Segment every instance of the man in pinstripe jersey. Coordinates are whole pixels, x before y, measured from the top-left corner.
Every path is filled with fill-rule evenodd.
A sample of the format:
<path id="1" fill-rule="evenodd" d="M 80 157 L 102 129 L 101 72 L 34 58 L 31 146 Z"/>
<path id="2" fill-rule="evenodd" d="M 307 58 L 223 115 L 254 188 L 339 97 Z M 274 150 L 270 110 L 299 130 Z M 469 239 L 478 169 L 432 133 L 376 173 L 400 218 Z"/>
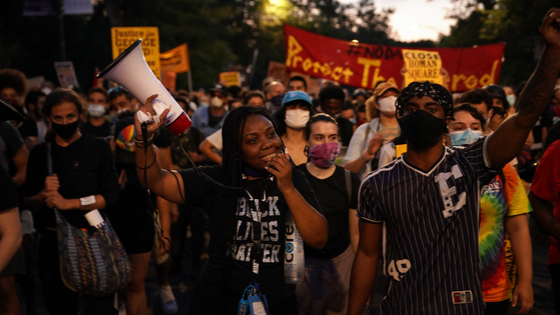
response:
<path id="1" fill-rule="evenodd" d="M 482 314 L 484 310 L 480 278 L 480 261 L 478 249 L 479 199 L 481 189 L 496 174 L 493 170 L 500 169 L 518 154 L 531 130 L 548 103 L 560 68 L 560 10 L 553 8 L 547 13 L 539 30 L 546 44 L 539 63 L 520 97 L 518 113 L 506 121 L 490 136 L 482 137 L 470 145 L 451 149 L 442 145 L 447 123 L 452 117 L 452 102 L 450 93 L 438 84 L 414 82 L 402 90 L 396 104 L 399 124 L 408 144 L 407 152 L 392 163 L 368 175 L 360 187 L 358 214 L 360 218 L 360 241 L 353 266 L 350 296 L 349 314 L 361 314 L 376 275 L 378 259 L 383 246 L 383 272 L 390 280 L 390 286 L 381 306 L 383 314 Z"/>

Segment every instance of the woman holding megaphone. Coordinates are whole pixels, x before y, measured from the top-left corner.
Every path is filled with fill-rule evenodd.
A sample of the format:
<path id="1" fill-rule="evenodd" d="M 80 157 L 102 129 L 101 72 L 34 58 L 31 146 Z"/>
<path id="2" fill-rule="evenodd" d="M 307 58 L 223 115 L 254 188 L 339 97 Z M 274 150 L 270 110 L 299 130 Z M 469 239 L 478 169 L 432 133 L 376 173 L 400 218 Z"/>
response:
<path id="1" fill-rule="evenodd" d="M 322 248 L 327 242 L 328 227 L 311 187 L 302 172 L 294 168 L 288 155 L 283 153 L 284 146 L 276 131 L 269 114 L 263 109 L 251 106 L 242 106 L 229 113 L 223 125 L 223 165 L 175 171 L 161 169 L 151 144 L 154 132 L 161 127 L 169 110 L 165 110 L 158 118 L 159 123 L 141 124 L 137 116 L 135 120 L 136 128 L 144 132 L 137 134 L 136 164 L 140 181 L 154 193 L 174 203 L 204 208 L 208 212 L 210 228 L 209 260 L 197 285 L 191 305 L 190 314 L 237 314 L 239 310 L 247 310 L 249 315 L 257 304 L 273 314 L 297 314 L 294 285 L 286 283 L 283 277 L 286 227 L 285 215 L 290 212 L 303 240 L 312 248 Z M 157 115 L 152 106 L 152 101 L 158 96 L 153 94 L 139 110 L 146 114 Z"/>

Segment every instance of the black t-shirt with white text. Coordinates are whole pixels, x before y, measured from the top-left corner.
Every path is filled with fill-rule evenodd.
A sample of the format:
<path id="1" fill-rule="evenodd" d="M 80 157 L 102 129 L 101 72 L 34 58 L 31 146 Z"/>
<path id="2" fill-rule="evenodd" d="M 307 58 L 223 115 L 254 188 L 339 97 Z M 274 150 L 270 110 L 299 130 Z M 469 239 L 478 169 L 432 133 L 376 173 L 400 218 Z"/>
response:
<path id="1" fill-rule="evenodd" d="M 205 209 L 209 217 L 210 229 L 209 260 L 195 291 L 197 297 L 190 309 L 207 314 L 222 314 L 222 303 L 215 303 L 225 298 L 219 295 L 223 288 L 227 286 L 228 298 L 228 314 L 237 314 L 237 305 L 245 288 L 256 278 L 260 284 L 261 291 L 266 295 L 272 314 L 285 312 L 285 309 L 295 309 L 295 287 L 284 283 L 285 216 L 289 209 L 274 177 L 270 177 L 244 182 L 245 191 L 238 189 L 237 198 L 237 205 L 228 204 L 231 190 L 221 188 L 204 176 L 200 172 L 220 183 L 224 183 L 228 175 L 223 166 L 210 166 L 179 171 L 184 183 L 186 204 L 191 207 L 199 207 Z M 252 241 L 253 223 L 256 206 L 255 202 L 259 203 L 261 228 L 262 256 L 258 276 L 253 275 L 250 253 Z M 292 179 L 295 187 L 311 206 L 320 211 L 315 195 L 304 175 L 298 169 L 293 169 Z M 228 243 L 232 244 L 229 250 L 232 260 L 227 261 Z M 213 293 L 211 297 L 206 294 L 197 294 L 196 291 Z M 227 235 L 227 223 L 233 235 Z M 229 283 L 223 283 L 228 278 Z"/>

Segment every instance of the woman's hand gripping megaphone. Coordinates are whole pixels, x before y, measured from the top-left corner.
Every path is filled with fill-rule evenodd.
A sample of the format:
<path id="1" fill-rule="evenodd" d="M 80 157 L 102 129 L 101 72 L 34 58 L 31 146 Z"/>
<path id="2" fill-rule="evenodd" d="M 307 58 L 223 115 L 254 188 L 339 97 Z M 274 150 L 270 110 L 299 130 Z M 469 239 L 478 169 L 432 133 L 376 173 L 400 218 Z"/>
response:
<path id="1" fill-rule="evenodd" d="M 164 124 L 166 117 L 170 110 L 171 109 L 165 109 L 159 116 L 156 112 L 152 105 L 153 101 L 158 97 L 158 94 L 154 94 L 147 99 L 143 106 L 140 107 L 135 117 L 136 138 L 140 140 L 144 140 L 141 130 L 142 130 L 142 125 L 145 124 L 147 130 L 148 136 L 147 134 L 148 139 L 151 138 L 151 135 Z M 140 115 L 148 116 L 149 120 L 141 123 Z"/>

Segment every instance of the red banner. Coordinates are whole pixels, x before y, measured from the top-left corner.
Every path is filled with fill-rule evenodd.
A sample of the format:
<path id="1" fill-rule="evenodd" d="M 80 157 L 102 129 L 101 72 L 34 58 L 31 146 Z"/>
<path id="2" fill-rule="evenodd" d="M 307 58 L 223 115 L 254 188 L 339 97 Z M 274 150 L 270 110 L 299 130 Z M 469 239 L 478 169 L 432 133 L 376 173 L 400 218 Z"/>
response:
<path id="1" fill-rule="evenodd" d="M 403 83 L 401 72 L 404 63 L 401 49 L 437 51 L 441 57 L 443 69 L 447 70 L 446 85 L 451 92 L 461 92 L 471 89 L 491 84 L 497 84 L 499 76 L 505 44 L 494 44 L 468 48 L 419 48 L 375 45 L 339 40 L 312 33 L 284 24 L 285 39 L 286 65 L 288 70 L 304 73 L 314 77 L 318 77 L 361 88 L 372 89 L 378 81 L 388 81 L 401 87 Z"/>

